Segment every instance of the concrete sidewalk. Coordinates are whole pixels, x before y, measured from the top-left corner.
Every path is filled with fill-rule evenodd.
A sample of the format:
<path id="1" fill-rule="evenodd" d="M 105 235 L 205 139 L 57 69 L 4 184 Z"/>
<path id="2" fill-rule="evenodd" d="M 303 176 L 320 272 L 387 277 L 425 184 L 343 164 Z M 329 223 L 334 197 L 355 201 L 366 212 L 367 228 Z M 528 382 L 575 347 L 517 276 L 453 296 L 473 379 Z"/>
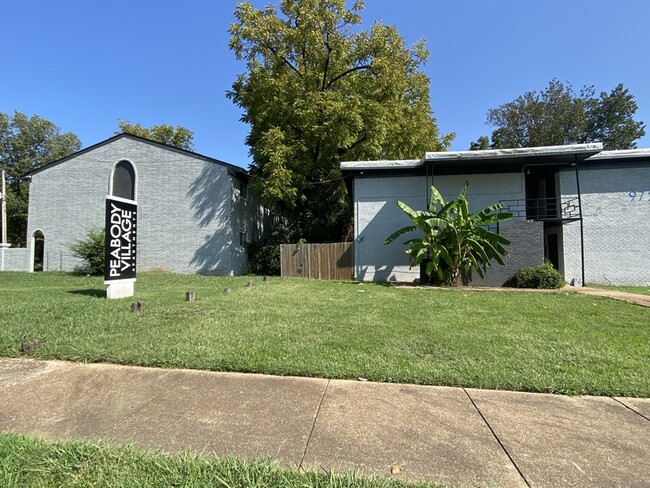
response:
<path id="1" fill-rule="evenodd" d="M 55 361 L 0 359 L 0 431 L 32 434 L 54 439 L 98 438 L 171 452 L 186 450 L 216 456 L 274 457 L 287 466 L 361 471 L 384 476 L 465 486 L 536 487 L 650 486 L 650 399 L 557 396 L 553 395 L 349 381 L 129 367 L 103 364 L 84 365 Z"/>
<path id="2" fill-rule="evenodd" d="M 604 297 L 635 304 L 645 307 L 650 307 L 650 296 L 613 290 L 598 289 L 598 288 L 567 286 L 563 289 L 587 295 Z"/>

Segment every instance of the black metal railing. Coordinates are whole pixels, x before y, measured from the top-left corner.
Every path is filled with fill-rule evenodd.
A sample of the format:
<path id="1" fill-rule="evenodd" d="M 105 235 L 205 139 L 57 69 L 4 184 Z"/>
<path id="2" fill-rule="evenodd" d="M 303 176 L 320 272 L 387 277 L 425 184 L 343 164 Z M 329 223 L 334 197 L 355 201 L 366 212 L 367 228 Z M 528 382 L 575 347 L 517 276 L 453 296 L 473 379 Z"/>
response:
<path id="1" fill-rule="evenodd" d="M 579 199 L 577 197 L 568 199 L 548 198 L 500 200 L 504 207 L 501 212 L 511 212 L 515 218 L 523 218 L 527 220 L 548 221 L 572 221 L 579 220 L 580 216 Z"/>

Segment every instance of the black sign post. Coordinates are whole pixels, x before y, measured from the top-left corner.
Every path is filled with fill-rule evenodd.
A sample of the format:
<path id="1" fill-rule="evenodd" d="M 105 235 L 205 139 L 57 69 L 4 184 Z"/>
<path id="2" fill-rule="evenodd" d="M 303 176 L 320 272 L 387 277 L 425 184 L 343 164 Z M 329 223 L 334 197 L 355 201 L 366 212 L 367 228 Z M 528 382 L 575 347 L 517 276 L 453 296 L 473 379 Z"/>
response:
<path id="1" fill-rule="evenodd" d="M 104 282 L 107 286 L 107 298 L 119 298 L 133 296 L 136 277 L 137 220 L 137 202 L 114 196 L 106 196 L 105 230 L 106 234 L 105 247 L 105 269 Z"/>

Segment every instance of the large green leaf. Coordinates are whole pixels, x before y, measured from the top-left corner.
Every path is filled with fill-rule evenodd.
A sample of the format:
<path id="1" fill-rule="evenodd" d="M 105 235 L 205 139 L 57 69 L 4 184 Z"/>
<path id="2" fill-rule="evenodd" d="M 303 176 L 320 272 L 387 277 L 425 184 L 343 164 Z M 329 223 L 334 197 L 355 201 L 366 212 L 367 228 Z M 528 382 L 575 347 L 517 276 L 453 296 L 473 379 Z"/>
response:
<path id="1" fill-rule="evenodd" d="M 432 217 L 434 218 L 429 218 L 425 220 L 426 224 L 432 229 L 444 230 L 445 229 L 449 227 L 449 222 L 446 220 L 442 218 L 436 217 Z"/>
<path id="2" fill-rule="evenodd" d="M 444 245 L 440 245 L 440 256 L 450 268 L 453 268 L 453 260 L 448 250 Z"/>
<path id="3" fill-rule="evenodd" d="M 422 211 L 416 211 L 414 210 L 409 206 L 405 203 L 401 201 L 397 201 L 397 206 L 401 208 L 411 219 L 416 219 L 421 215 Z"/>
<path id="4" fill-rule="evenodd" d="M 465 196 L 469 182 L 465 182 L 460 192 L 456 201 L 457 203 L 457 209 L 459 213 L 459 217 L 464 221 L 468 221 L 470 213 L 469 212 L 469 205 L 467 200 Z"/>
<path id="5" fill-rule="evenodd" d="M 457 202 L 454 200 L 448 202 L 440 208 L 440 209 L 436 214 L 438 217 L 445 218 L 449 219 L 451 216 L 456 210 Z"/>
<path id="6" fill-rule="evenodd" d="M 481 227 L 477 227 L 476 232 L 481 238 L 487 240 L 505 245 L 509 245 L 511 242 L 507 239 L 499 234 L 489 231 Z"/>
<path id="7" fill-rule="evenodd" d="M 489 225 L 494 223 L 511 219 L 513 214 L 509 213 L 495 213 L 497 214 L 492 214 L 485 217 L 480 221 L 480 225 Z"/>
<path id="8" fill-rule="evenodd" d="M 503 203 L 498 203 L 491 205 L 487 206 L 478 213 L 479 218 L 483 217 L 491 213 L 501 209 L 505 207 Z"/>
<path id="9" fill-rule="evenodd" d="M 485 264 L 489 263 L 490 259 L 483 246 L 479 242 L 474 239 L 468 238 L 467 241 L 468 244 L 471 248 L 480 258 Z"/>
<path id="10" fill-rule="evenodd" d="M 495 243 L 492 243 L 488 241 L 483 242 L 483 246 L 491 258 L 492 259 L 496 260 L 499 264 L 504 265 L 505 263 L 502 256 L 507 255 L 507 251 L 502 247 Z"/>
<path id="11" fill-rule="evenodd" d="M 499 212 L 504 206 L 500 203 L 488 206 L 476 215 L 469 212 L 469 203 L 466 197 L 468 186 L 467 181 L 463 186 L 457 198 L 446 203 L 437 189 L 432 185 L 428 211 L 416 211 L 399 200 L 397 204 L 411 219 L 415 225 L 400 229 L 389 236 L 385 242 L 389 243 L 401 235 L 418 229 L 424 233 L 424 237 L 409 239 L 404 244 L 408 246 L 406 250 L 412 266 L 420 264 L 426 259 L 430 259 L 425 269 L 429 276 L 435 275 L 442 283 L 457 283 L 459 277 L 464 275 L 471 280 L 473 269 L 480 277 L 484 277 L 485 268 L 490 267 L 492 258 L 501 265 L 505 263 L 503 257 L 507 255 L 506 247 L 511 241 L 498 234 L 487 230 L 484 226 L 511 218 L 512 214 L 505 212 Z"/>
<path id="12" fill-rule="evenodd" d="M 423 246 L 427 246 L 428 244 L 426 240 L 422 238 L 413 238 L 403 242 L 404 245 L 409 245 L 421 243 Z"/>
<path id="13" fill-rule="evenodd" d="M 466 196 L 466 194 L 469 184 L 466 180 L 464 184 L 462 187 L 456 200 L 456 201 L 460 202 L 461 201 L 467 201 Z"/>
<path id="14" fill-rule="evenodd" d="M 471 282 L 472 274 L 472 269 L 475 269 L 481 278 L 485 278 L 484 277 L 483 267 L 481 266 L 481 262 L 478 261 L 475 256 L 470 254 L 469 258 L 470 264 L 466 270 L 467 277 Z M 488 265 L 489 267 L 489 262 Z"/>
<path id="15" fill-rule="evenodd" d="M 439 205 L 444 208 L 445 202 L 442 196 L 436 188 L 433 185 L 431 188 L 431 195 L 428 210 L 431 212 L 436 212 L 436 207 Z"/>
<path id="16" fill-rule="evenodd" d="M 412 260 L 411 267 L 415 266 L 420 265 L 423 260 L 428 256 L 428 250 L 426 246 L 422 246 L 424 247 L 419 248 L 417 252 L 412 256 Z"/>
<path id="17" fill-rule="evenodd" d="M 384 244 L 389 244 L 402 235 L 411 232 L 418 230 L 420 228 L 416 225 L 411 225 L 413 226 L 407 226 L 397 230 L 385 239 Z"/>

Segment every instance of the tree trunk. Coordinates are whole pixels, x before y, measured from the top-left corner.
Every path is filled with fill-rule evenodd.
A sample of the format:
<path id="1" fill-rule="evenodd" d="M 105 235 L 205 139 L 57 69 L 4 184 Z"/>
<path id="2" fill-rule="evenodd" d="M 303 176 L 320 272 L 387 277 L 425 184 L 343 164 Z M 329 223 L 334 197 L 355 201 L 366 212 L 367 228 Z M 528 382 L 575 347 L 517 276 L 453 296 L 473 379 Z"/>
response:
<path id="1" fill-rule="evenodd" d="M 469 285 L 469 280 L 465 269 L 461 268 L 456 268 L 452 273 L 452 286 L 456 287 L 465 286 Z"/>

